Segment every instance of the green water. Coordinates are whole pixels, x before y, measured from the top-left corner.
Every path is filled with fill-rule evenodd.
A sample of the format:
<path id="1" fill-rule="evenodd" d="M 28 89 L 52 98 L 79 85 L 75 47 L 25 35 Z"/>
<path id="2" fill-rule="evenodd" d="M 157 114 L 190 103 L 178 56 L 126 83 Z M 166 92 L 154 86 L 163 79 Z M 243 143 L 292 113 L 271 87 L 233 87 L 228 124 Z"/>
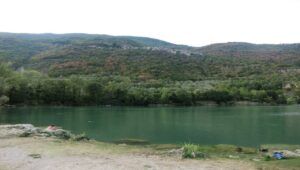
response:
<path id="1" fill-rule="evenodd" d="M 180 143 L 189 142 L 203 144 L 232 144 L 246 146 L 257 146 L 260 144 L 300 144 L 300 106 L 244 106 L 242 107 L 30 107 L 4 108 L 0 109 L 0 124 L 13 123 L 30 123 L 36 126 L 46 126 L 50 124 L 55 124 L 76 133 L 85 133 L 92 138 L 103 141 L 114 141 L 131 138 L 138 139 L 145 139 L 152 143 Z"/>

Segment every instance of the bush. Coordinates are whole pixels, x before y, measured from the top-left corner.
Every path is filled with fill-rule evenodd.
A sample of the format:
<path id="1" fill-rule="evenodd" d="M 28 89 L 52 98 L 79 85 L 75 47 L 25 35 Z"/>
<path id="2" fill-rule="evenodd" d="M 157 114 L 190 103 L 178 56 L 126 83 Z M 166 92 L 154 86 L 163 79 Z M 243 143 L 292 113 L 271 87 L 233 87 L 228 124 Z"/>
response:
<path id="1" fill-rule="evenodd" d="M 186 144 L 183 146 L 184 150 L 183 148 L 183 153 L 182 157 L 185 158 L 204 158 L 208 156 L 206 154 L 201 152 L 200 149 L 201 148 L 197 145 L 191 144 Z"/>
<path id="2" fill-rule="evenodd" d="M 3 105 L 4 105 L 9 102 L 9 98 L 8 97 L 3 95 L 3 96 L 0 97 L 0 106 Z"/>
<path id="3" fill-rule="evenodd" d="M 229 92 L 225 91 L 221 91 L 212 90 L 205 92 L 203 95 L 203 99 L 206 100 L 214 101 L 219 104 L 223 103 L 227 103 L 233 100 L 233 97 Z"/>
<path id="4" fill-rule="evenodd" d="M 268 155 L 265 155 L 267 156 L 264 156 L 264 161 L 269 161 L 273 159 Z"/>

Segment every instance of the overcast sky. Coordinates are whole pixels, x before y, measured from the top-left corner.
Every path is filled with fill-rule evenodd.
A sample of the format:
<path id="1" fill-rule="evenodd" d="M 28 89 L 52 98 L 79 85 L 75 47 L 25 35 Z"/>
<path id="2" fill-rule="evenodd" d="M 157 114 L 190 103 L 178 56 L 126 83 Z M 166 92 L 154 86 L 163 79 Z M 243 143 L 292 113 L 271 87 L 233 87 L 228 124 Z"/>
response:
<path id="1" fill-rule="evenodd" d="M 94 33 L 99 34 L 143 36 L 161 39 L 175 43 L 197 46 L 220 42 L 239 41 L 257 43 L 293 43 L 300 42 L 300 0 L 0 0 L 0 32 L 50 33 Z"/>

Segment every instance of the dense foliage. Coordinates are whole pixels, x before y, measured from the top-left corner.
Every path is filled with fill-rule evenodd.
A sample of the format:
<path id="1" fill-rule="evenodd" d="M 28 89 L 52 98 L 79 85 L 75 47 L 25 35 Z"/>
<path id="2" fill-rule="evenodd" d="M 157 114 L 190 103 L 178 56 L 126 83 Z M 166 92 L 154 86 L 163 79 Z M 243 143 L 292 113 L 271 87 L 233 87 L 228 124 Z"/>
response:
<path id="1" fill-rule="evenodd" d="M 288 84 L 290 88 L 285 89 L 281 87 L 285 81 L 284 79 L 275 79 L 271 77 L 267 80 L 263 79 L 249 80 L 213 81 L 176 81 L 164 80 L 136 81 L 124 76 L 101 76 L 97 77 L 77 76 L 63 77 L 53 78 L 33 70 L 18 72 L 14 71 L 7 65 L 1 63 L 0 68 L 1 77 L 0 78 L 1 85 L 0 92 L 0 104 L 28 104 L 35 105 L 39 104 L 70 105 L 140 105 L 163 104 L 188 105 L 193 105 L 204 104 L 205 102 L 212 101 L 218 104 L 229 104 L 235 101 L 249 101 L 261 103 L 270 103 L 277 104 L 296 103 L 300 103 L 300 89 L 294 84 Z"/>

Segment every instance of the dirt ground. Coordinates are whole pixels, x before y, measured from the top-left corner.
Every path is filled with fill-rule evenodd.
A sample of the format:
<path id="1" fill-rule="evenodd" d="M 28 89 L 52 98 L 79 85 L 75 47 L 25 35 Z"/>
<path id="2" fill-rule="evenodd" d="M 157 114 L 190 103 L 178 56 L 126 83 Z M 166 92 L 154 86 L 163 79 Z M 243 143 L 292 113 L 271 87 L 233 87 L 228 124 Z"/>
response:
<path id="1" fill-rule="evenodd" d="M 160 152 L 156 152 L 152 149 L 140 146 L 117 145 L 98 142 L 94 141 L 84 142 L 64 141 L 50 138 L 30 137 L 10 137 L 8 138 L 0 138 L 0 169 L 3 170 L 95 170 L 102 170 L 119 169 L 123 170 L 128 169 L 132 170 L 151 169 L 168 169 L 172 170 L 181 169 L 186 169 L 190 170 L 197 169 L 220 170 L 249 169 L 256 169 L 253 163 L 236 160 L 199 160 L 183 159 L 177 154 L 164 154 Z"/>

